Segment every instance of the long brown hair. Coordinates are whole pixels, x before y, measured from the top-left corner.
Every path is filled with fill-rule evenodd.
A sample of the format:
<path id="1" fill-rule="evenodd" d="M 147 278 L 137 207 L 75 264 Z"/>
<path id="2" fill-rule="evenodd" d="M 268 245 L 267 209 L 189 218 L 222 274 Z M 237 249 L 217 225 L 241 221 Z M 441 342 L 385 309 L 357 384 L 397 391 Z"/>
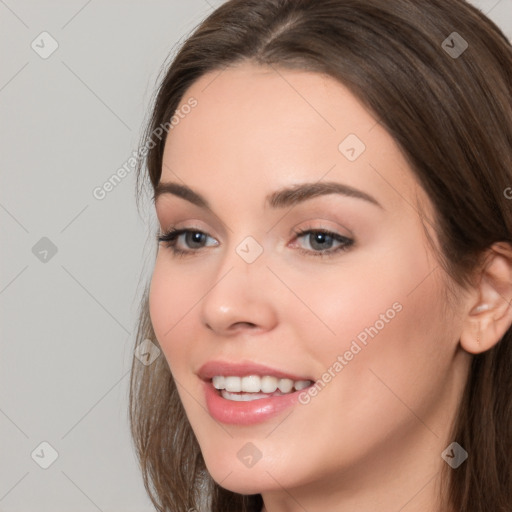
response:
<path id="1" fill-rule="evenodd" d="M 467 288 L 485 250 L 497 241 L 512 242 L 512 204 L 503 192 L 512 185 L 512 47 L 500 29 L 477 9 L 463 0 L 228 0 L 200 24 L 177 52 L 159 85 L 143 139 L 154 143 L 137 167 L 137 189 L 140 196 L 147 177 L 153 190 L 160 180 L 165 137 L 154 137 L 156 131 L 171 119 L 189 87 L 202 75 L 245 61 L 261 65 L 323 73 L 340 81 L 370 110 L 401 147 L 413 171 L 435 207 L 435 225 L 441 247 L 440 262 L 454 283 Z M 147 491 L 159 511 L 180 512 L 201 508 L 201 496 L 206 497 L 211 512 L 260 511 L 263 503 L 260 495 L 243 496 L 221 488 L 207 473 L 201 452 L 183 408 L 166 360 L 163 356 L 147 367 L 134 357 L 130 393 L 131 430 Z M 510 512 L 512 504 L 512 329 L 491 349 L 474 357 L 450 439 L 458 442 L 471 455 L 456 471 L 444 464 L 447 506 L 459 512 Z M 148 286 L 141 304 L 136 345 L 147 339 L 158 345 L 149 317 Z"/>

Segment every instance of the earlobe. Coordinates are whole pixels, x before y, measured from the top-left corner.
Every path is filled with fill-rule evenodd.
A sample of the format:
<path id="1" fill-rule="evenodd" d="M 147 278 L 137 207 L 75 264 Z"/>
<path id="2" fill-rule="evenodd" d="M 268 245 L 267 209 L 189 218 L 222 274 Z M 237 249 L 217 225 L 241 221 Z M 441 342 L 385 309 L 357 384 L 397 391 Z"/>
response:
<path id="1" fill-rule="evenodd" d="M 461 345 L 468 353 L 477 354 L 487 351 L 496 345 L 503 337 L 512 324 L 512 246 L 504 243 L 497 243 L 492 246 L 488 253 L 477 284 L 472 295 L 473 301 L 469 308 L 460 338 Z M 476 302 L 473 297 L 477 297 Z"/>
<path id="2" fill-rule="evenodd" d="M 489 304 L 485 303 L 481 304 L 480 304 L 473 309 L 472 312 L 472 313 L 476 314 L 481 312 L 486 311 L 490 308 Z"/>

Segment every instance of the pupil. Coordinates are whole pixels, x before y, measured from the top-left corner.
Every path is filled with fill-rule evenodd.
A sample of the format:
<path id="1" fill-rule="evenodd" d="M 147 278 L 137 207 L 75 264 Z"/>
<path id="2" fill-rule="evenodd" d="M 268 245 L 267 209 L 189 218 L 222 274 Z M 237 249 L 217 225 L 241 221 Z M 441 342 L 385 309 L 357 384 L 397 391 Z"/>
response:
<path id="1" fill-rule="evenodd" d="M 196 232 L 188 233 L 191 243 L 192 244 L 196 243 L 197 244 L 201 244 L 203 233 Z"/>
<path id="2" fill-rule="evenodd" d="M 318 249 L 322 250 L 325 249 L 326 245 L 330 245 L 325 243 L 327 238 L 331 238 L 330 236 L 322 233 L 313 233 L 313 242 L 311 245 L 313 249 Z"/>

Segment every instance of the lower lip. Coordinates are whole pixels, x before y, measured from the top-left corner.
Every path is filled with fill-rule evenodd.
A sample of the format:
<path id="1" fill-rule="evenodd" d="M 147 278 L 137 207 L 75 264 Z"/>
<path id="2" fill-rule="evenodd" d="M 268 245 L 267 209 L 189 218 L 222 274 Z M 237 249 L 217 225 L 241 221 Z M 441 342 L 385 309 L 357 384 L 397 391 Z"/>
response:
<path id="1" fill-rule="evenodd" d="M 222 423 L 228 424 L 245 425 L 250 425 L 263 422 L 277 415 L 284 410 L 298 403 L 298 394 L 304 390 L 289 393 L 284 395 L 258 399 L 250 401 L 234 401 L 222 398 L 218 390 L 214 388 L 211 381 L 204 382 L 207 408 L 212 418 Z"/>

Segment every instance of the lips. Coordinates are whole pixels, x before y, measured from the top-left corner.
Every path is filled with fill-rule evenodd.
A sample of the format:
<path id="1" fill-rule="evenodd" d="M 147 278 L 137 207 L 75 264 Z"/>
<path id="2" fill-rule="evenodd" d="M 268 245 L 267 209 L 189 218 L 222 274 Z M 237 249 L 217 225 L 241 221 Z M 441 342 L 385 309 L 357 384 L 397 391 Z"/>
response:
<path id="1" fill-rule="evenodd" d="M 252 375 L 263 377 L 266 376 L 273 376 L 279 379 L 289 379 L 294 381 L 307 380 L 316 380 L 310 376 L 306 376 L 288 372 L 273 368 L 269 366 L 258 364 L 251 362 L 239 364 L 235 364 L 221 361 L 209 361 L 201 367 L 197 373 L 202 380 L 209 380 L 216 376 L 235 376 L 242 377 Z"/>
<path id="2" fill-rule="evenodd" d="M 228 424 L 247 425 L 263 422 L 279 414 L 284 410 L 298 403 L 298 396 L 301 391 L 314 384 L 314 379 L 308 376 L 297 374 L 250 362 L 241 364 L 236 364 L 220 361 L 210 361 L 201 367 L 197 373 L 202 380 L 206 403 L 210 415 L 217 421 Z M 253 392 L 243 391 L 244 387 L 230 391 L 226 390 L 224 386 L 218 383 L 247 381 L 249 377 L 257 377 L 251 380 L 262 382 L 270 378 L 282 385 L 287 385 L 284 392 L 278 388 L 270 393 L 264 393 L 262 389 Z M 288 385 L 292 383 L 302 383 L 296 388 Z"/>

